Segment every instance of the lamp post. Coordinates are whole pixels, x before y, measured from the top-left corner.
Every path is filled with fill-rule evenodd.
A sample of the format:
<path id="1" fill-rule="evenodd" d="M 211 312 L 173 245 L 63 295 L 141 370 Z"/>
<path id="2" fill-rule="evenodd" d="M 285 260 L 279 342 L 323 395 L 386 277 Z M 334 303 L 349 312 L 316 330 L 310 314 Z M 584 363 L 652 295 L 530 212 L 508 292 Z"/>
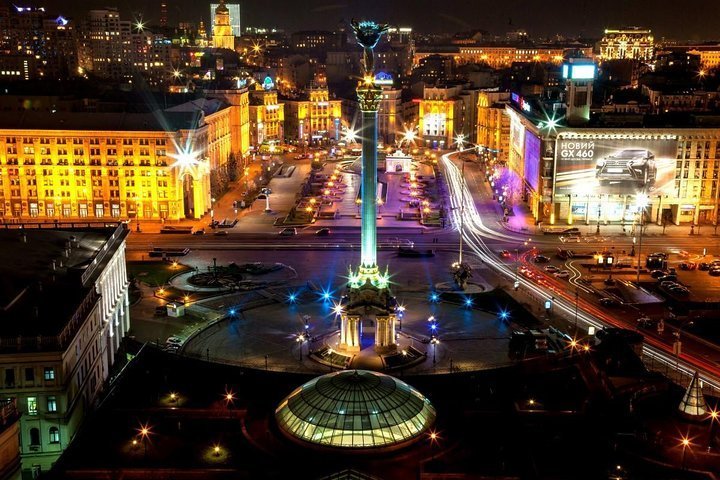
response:
<path id="1" fill-rule="evenodd" d="M 710 423 L 708 437 L 707 447 L 708 453 L 711 449 L 715 434 L 716 426 L 720 421 L 720 412 L 716 409 L 714 409 L 709 412 L 709 417 Z"/>
<path id="2" fill-rule="evenodd" d="M 682 332 L 685 327 L 691 326 L 695 323 L 692 321 L 686 321 L 679 327 L 677 331 L 673 334 L 676 338 L 676 339 L 673 345 L 673 350 L 675 354 L 676 360 L 676 366 L 675 370 L 678 371 L 679 367 L 679 358 L 681 354 L 682 344 L 681 340 L 681 336 Z"/>
<path id="3" fill-rule="evenodd" d="M 681 469 L 684 470 L 686 469 L 686 451 L 690 448 L 691 444 L 691 443 L 688 437 L 682 437 L 681 443 L 682 449 Z"/>
<path id="4" fill-rule="evenodd" d="M 636 196 L 637 205 L 639 209 L 640 219 L 639 225 L 640 227 L 640 231 L 638 247 L 637 254 L 637 273 L 636 282 L 639 288 L 640 277 L 641 259 L 642 242 L 644 229 L 644 214 L 648 201 L 648 195 L 641 193 Z"/>
<path id="5" fill-rule="evenodd" d="M 437 345 L 439 342 L 439 338 L 438 340 L 437 336 L 433 335 L 431 339 L 431 343 L 433 346 L 433 365 L 437 364 L 436 363 L 436 353 Z"/>

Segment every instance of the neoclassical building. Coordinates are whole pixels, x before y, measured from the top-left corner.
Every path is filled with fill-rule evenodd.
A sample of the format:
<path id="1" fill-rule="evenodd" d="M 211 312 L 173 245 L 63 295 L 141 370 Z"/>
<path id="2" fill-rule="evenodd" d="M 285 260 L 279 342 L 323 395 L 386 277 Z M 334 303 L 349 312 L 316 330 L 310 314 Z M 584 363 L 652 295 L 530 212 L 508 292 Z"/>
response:
<path id="1" fill-rule="evenodd" d="M 111 227 L 76 229 L 61 224 L 51 229 L 26 227 L 0 230 L 0 275 L 14 280 L 0 285 L 0 295 L 6 299 L 0 314 L 0 398 L 14 397 L 21 415 L 19 439 L 23 471 L 38 473 L 49 469 L 69 443 L 86 415 L 92 408 L 111 371 L 122 339 L 130 328 L 128 285 L 125 257 L 125 241 L 128 231 L 126 223 Z"/>
<path id="2" fill-rule="evenodd" d="M 213 27 L 213 46 L 214 48 L 234 50 L 235 46 L 235 37 L 234 37 L 230 20 L 230 12 L 224 0 L 220 0 L 220 3 L 215 11 Z"/>

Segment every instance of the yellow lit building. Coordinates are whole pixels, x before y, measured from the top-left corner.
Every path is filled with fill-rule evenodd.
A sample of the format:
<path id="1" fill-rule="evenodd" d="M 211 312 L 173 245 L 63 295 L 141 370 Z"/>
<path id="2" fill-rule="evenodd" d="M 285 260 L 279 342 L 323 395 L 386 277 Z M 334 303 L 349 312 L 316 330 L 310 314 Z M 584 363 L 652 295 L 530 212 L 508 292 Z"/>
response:
<path id="1" fill-rule="evenodd" d="M 269 141 L 277 141 L 282 142 L 284 137 L 284 104 L 278 103 L 278 96 L 276 90 L 267 90 L 256 83 L 256 90 L 250 92 L 250 104 L 249 108 L 250 116 L 250 130 L 251 144 L 257 146 Z"/>
<path id="2" fill-rule="evenodd" d="M 578 46 L 569 47 L 557 46 L 546 47 L 542 46 L 532 47 L 534 46 L 521 47 L 502 45 L 476 45 L 472 46 L 462 46 L 451 52 L 443 51 L 415 51 L 413 58 L 414 65 L 419 65 L 422 58 L 432 55 L 448 56 L 453 58 L 457 66 L 469 63 L 484 63 L 495 69 L 510 67 L 514 63 L 520 63 L 537 62 L 558 64 L 562 63 L 564 56 L 571 51 L 575 52 L 580 51 L 587 57 L 592 58 L 592 47 Z"/>
<path id="3" fill-rule="evenodd" d="M 654 37 L 650 29 L 638 27 L 629 27 L 620 29 L 606 29 L 603 37 L 600 42 L 600 56 L 602 60 L 621 59 L 630 59 L 647 62 L 653 61 L 654 56 Z"/>
<path id="4" fill-rule="evenodd" d="M 419 100 L 419 110 L 418 131 L 426 147 L 435 148 L 448 148 L 455 143 L 455 137 L 460 134 L 464 134 L 466 141 L 476 138 L 475 125 L 476 127 L 477 90 L 467 89 L 465 84 L 457 84 L 455 85 L 442 85 L 434 87 L 425 86 L 423 93 L 423 99 Z"/>
<path id="5" fill-rule="evenodd" d="M 198 218 L 211 207 L 210 171 L 224 167 L 231 152 L 237 155 L 245 154 L 249 147 L 249 133 L 247 125 L 247 91 L 244 91 L 244 125 L 241 105 L 230 105 L 217 99 L 199 100 L 168 109 L 148 113 L 24 112 L 17 117 L 0 119 L 0 220 L 15 221 L 32 219 L 64 221 L 70 219 L 169 219 Z"/>
<path id="6" fill-rule="evenodd" d="M 706 45 L 692 46 L 687 52 L 687 53 L 700 56 L 700 64 L 703 69 L 707 70 L 716 68 L 720 66 L 720 45 L 714 45 L 710 46 Z"/>
<path id="7" fill-rule="evenodd" d="M 232 31 L 232 27 L 230 21 L 230 12 L 226 5 L 224 0 L 220 0 L 220 3 L 215 11 L 215 17 L 213 27 L 213 48 L 234 50 L 235 46 L 235 38 Z"/>
<path id="8" fill-rule="evenodd" d="M 509 92 L 487 91 L 480 91 L 478 99 L 478 108 L 477 139 L 476 141 L 477 145 L 484 147 L 496 160 L 504 163 L 508 161 L 510 125 L 510 118 L 505 113 L 505 106 L 509 101 L 510 96 Z"/>
<path id="9" fill-rule="evenodd" d="M 288 138 L 312 143 L 328 139 L 339 139 L 341 112 L 341 100 L 330 100 L 327 87 L 313 88 L 309 90 L 307 99 L 299 100 L 289 100 L 285 101 L 286 125 L 285 133 Z"/>

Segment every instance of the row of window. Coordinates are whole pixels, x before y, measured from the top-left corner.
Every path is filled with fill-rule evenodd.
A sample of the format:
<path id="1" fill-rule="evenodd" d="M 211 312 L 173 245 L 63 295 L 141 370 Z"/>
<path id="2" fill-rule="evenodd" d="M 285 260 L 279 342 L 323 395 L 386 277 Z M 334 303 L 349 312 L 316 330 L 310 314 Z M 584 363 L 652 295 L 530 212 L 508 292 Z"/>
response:
<path id="1" fill-rule="evenodd" d="M 32 447 L 38 446 L 41 444 L 40 437 L 40 432 L 38 428 L 31 428 L 29 432 L 30 436 L 30 440 L 29 445 Z M 60 443 L 60 433 L 58 427 L 50 427 L 48 432 L 49 442 L 51 444 L 55 444 Z"/>
<path id="2" fill-rule="evenodd" d="M 38 397 L 34 396 L 28 396 L 27 399 L 27 415 L 33 416 L 38 415 Z M 51 413 L 55 413 L 58 411 L 57 396 L 46 396 L 46 412 Z"/>
<path id="3" fill-rule="evenodd" d="M 129 139 L 103 139 L 102 143 L 106 143 L 110 145 L 114 144 L 126 146 L 135 145 L 148 146 L 152 144 L 162 146 L 166 145 L 166 139 L 156 139 L 152 143 L 150 139 Z M 18 143 L 18 138 L 25 144 L 32 144 L 36 142 L 42 145 L 46 145 L 51 144 L 51 139 L 46 137 L 41 138 L 25 137 L 5 137 L 6 144 L 13 144 Z M 82 145 L 85 139 L 81 138 L 75 138 L 69 139 L 64 137 L 54 139 L 56 144 L 62 144 L 71 143 L 75 145 Z M 101 143 L 100 138 L 91 138 L 87 139 L 89 145 L 100 145 Z"/>
<path id="4" fill-rule="evenodd" d="M 6 388 L 14 388 L 16 385 L 16 374 L 15 368 L 5 368 L 5 373 L 4 384 Z M 34 367 L 26 367 L 24 370 L 25 383 L 34 383 L 36 378 L 36 372 Z M 43 377 L 46 382 L 50 382 L 55 380 L 55 371 L 53 367 L 44 367 L 43 373 Z"/>

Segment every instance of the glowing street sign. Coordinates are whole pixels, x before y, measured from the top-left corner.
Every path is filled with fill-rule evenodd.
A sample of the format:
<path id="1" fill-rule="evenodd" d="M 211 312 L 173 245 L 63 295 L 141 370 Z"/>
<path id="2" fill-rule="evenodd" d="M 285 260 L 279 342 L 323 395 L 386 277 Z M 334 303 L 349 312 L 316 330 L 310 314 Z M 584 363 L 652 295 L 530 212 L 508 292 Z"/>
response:
<path id="1" fill-rule="evenodd" d="M 264 90 L 269 90 L 273 89 L 275 85 L 271 77 L 270 76 L 266 76 L 263 82 L 262 86 Z"/>
<path id="2" fill-rule="evenodd" d="M 383 72 L 379 72 L 375 75 L 374 82 L 377 85 L 392 85 L 393 83 L 393 77 L 389 73 Z"/>

